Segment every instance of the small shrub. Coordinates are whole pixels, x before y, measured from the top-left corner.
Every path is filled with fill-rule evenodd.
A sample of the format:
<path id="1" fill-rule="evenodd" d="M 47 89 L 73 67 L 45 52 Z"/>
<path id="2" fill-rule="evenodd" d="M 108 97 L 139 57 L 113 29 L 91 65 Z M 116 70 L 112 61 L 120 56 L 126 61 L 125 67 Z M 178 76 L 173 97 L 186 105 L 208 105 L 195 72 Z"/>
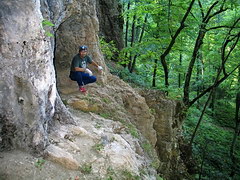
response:
<path id="1" fill-rule="evenodd" d="M 107 176 L 108 176 L 107 180 L 113 180 L 113 176 L 115 176 L 116 175 L 114 171 L 111 167 L 108 167 L 107 172 Z"/>
<path id="2" fill-rule="evenodd" d="M 100 37 L 100 47 L 102 52 L 106 59 L 110 60 L 111 59 L 115 56 L 114 55 L 118 53 L 118 50 L 115 45 L 113 41 L 107 42 L 106 41 L 103 37 Z"/>
<path id="3" fill-rule="evenodd" d="M 135 138 L 139 138 L 139 135 L 137 130 L 135 126 L 131 124 L 127 124 L 128 132 Z"/>
<path id="4" fill-rule="evenodd" d="M 140 176 L 134 175 L 130 172 L 126 170 L 125 169 L 122 173 L 123 176 L 125 180 L 139 180 L 142 178 L 138 177 Z"/>
<path id="5" fill-rule="evenodd" d="M 102 101 L 108 104 L 112 101 L 108 98 L 106 97 L 105 97 L 101 99 L 103 100 Z"/>
<path id="6" fill-rule="evenodd" d="M 81 172 L 85 174 L 90 174 L 92 170 L 92 165 L 90 164 L 85 163 L 87 164 L 83 164 L 80 169 L 81 169 Z"/>
<path id="7" fill-rule="evenodd" d="M 97 123 L 93 126 L 97 129 L 100 129 L 102 127 L 101 124 Z"/>
<path id="8" fill-rule="evenodd" d="M 104 149 L 104 145 L 101 143 L 97 143 L 99 144 L 95 144 L 93 147 L 93 149 L 97 151 L 102 151 L 100 150 Z"/>
<path id="9" fill-rule="evenodd" d="M 104 118 L 107 119 L 111 117 L 112 116 L 108 113 L 100 113 L 99 115 Z"/>
<path id="10" fill-rule="evenodd" d="M 40 170 L 46 161 L 43 159 L 38 159 L 35 163 L 35 167 L 40 168 Z"/>

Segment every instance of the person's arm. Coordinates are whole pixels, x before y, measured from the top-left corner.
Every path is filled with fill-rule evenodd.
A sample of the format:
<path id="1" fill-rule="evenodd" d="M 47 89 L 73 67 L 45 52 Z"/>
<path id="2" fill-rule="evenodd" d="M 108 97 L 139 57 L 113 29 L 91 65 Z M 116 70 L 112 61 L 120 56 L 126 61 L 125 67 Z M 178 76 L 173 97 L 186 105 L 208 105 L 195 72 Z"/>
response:
<path id="1" fill-rule="evenodd" d="M 87 59 L 88 57 L 88 63 L 98 68 L 99 71 L 102 71 L 103 70 L 102 66 L 100 66 L 88 56 Z"/>
<path id="2" fill-rule="evenodd" d="M 94 61 L 93 60 L 91 64 L 95 66 L 96 67 L 100 66 Z"/>
<path id="3" fill-rule="evenodd" d="M 100 66 L 94 61 L 93 60 L 91 64 L 98 68 L 99 71 L 102 71 L 103 70 L 102 66 Z"/>
<path id="4" fill-rule="evenodd" d="M 85 72 L 86 69 L 85 68 L 75 67 L 75 69 L 74 67 L 75 71 Z"/>

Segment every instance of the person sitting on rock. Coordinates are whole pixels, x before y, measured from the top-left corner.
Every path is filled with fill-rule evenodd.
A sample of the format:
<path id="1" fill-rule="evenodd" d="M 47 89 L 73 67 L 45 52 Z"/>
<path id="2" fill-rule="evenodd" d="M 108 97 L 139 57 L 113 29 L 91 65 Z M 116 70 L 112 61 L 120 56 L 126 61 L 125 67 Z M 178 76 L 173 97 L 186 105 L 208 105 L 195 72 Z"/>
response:
<path id="1" fill-rule="evenodd" d="M 79 87 L 79 91 L 84 92 L 82 93 L 86 92 L 86 88 L 83 86 L 87 84 L 96 82 L 96 76 L 93 76 L 92 71 L 87 68 L 87 64 L 91 64 L 97 67 L 99 71 L 103 71 L 101 70 L 104 69 L 95 62 L 87 55 L 88 47 L 84 45 L 79 47 L 79 53 L 74 56 L 71 63 L 71 67 L 70 74 L 69 76 L 71 80 L 76 81 L 77 81 Z"/>

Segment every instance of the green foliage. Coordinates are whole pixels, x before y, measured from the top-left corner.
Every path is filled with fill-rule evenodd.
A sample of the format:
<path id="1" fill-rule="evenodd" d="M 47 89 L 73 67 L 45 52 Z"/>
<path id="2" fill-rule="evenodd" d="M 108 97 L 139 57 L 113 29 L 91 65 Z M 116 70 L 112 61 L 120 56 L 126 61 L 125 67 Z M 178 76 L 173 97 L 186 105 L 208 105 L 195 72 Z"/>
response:
<path id="1" fill-rule="evenodd" d="M 90 174 L 92 170 L 92 165 L 90 164 L 86 164 L 88 163 L 84 164 L 80 167 L 81 172 L 85 174 Z"/>
<path id="2" fill-rule="evenodd" d="M 203 160 L 204 161 L 202 175 L 202 179 L 228 179 L 231 169 L 232 164 L 231 159 L 229 155 L 230 147 L 232 140 L 234 131 L 231 129 L 226 129 L 223 125 L 223 127 L 219 126 L 220 124 L 215 125 L 216 119 L 211 118 L 211 115 L 204 115 L 204 121 L 199 129 L 193 145 L 193 156 L 199 165 L 199 172 L 200 170 L 200 166 Z M 185 135 L 186 137 L 190 137 L 196 124 L 201 112 L 195 107 L 193 107 L 188 111 L 188 116 L 184 125 Z M 240 170 L 240 140 L 239 138 L 236 146 L 235 153 L 237 159 L 237 166 Z M 235 178 L 238 179 L 240 178 L 240 172 L 239 169 Z"/>
<path id="3" fill-rule="evenodd" d="M 178 27 L 181 20 L 189 5 L 189 1 L 162 1 L 144 0 L 142 1 L 123 1 L 124 8 L 123 17 L 125 18 L 125 22 L 129 21 L 128 34 L 129 35 L 127 45 L 120 53 L 120 59 L 122 64 L 128 64 L 130 61 L 130 57 L 137 55 L 137 63 L 135 69 L 137 72 L 145 77 L 144 82 L 151 85 L 153 66 L 153 60 L 158 59 L 169 44 L 173 35 Z M 226 1 L 223 7 L 228 9 L 209 20 L 207 28 L 223 26 L 221 30 L 218 28 L 207 31 L 202 47 L 200 50 L 201 59 L 197 60 L 196 64 L 193 68 L 191 83 L 192 90 L 190 92 L 190 96 L 192 97 L 196 96 L 196 90 L 200 87 L 206 87 L 212 84 L 217 72 L 217 68 L 221 65 L 221 55 L 219 51 L 225 38 L 228 33 L 228 27 L 232 26 L 232 24 L 239 16 L 239 4 L 236 0 Z M 193 9 L 185 24 L 186 26 L 180 34 L 166 60 L 169 67 L 169 79 L 170 85 L 168 91 L 170 91 L 169 95 L 176 97 L 182 97 L 185 73 L 193 53 L 194 46 L 200 26 L 202 22 L 201 13 L 198 3 L 194 3 Z M 164 87 L 163 70 L 159 61 L 157 76 L 157 87 L 162 89 Z M 202 2 L 202 9 L 205 14 L 215 1 L 210 0 Z M 136 14 L 138 18 L 134 21 L 135 25 L 135 39 L 132 45 L 131 40 L 133 18 Z M 141 44 L 138 40 L 142 26 L 145 25 L 145 32 Z M 237 65 L 236 58 L 230 58 L 229 64 L 229 68 Z M 223 3 L 223 0 L 214 6 L 213 12 L 219 10 Z M 147 23 L 144 22 L 144 18 L 147 12 L 149 16 Z M 179 54 L 182 54 L 182 63 L 179 62 Z M 235 51 L 231 54 L 235 56 L 240 51 Z M 128 11 L 127 6 L 128 2 L 130 2 L 130 8 Z M 232 31 L 237 33 L 238 29 L 237 28 Z M 130 76 L 130 74 L 125 74 L 125 76 Z M 176 91 L 175 91 L 176 87 L 180 88 Z M 179 81 L 176 79 L 180 77 Z"/>
<path id="4" fill-rule="evenodd" d="M 45 34 L 49 37 L 54 37 L 54 35 L 53 34 L 49 32 L 45 32 Z"/>
<path id="5" fill-rule="evenodd" d="M 55 25 L 53 23 L 48 20 L 44 19 L 42 22 L 42 26 L 45 27 L 43 26 L 48 26 L 53 27 Z"/>
<path id="6" fill-rule="evenodd" d="M 123 0 L 123 15 L 125 22 L 128 22 L 128 30 L 125 23 L 123 36 L 128 35 L 125 42 L 126 46 L 120 53 L 119 61 L 125 68 L 110 68 L 111 72 L 115 74 L 133 86 L 151 88 L 153 77 L 154 68 L 156 67 L 156 88 L 168 92 L 169 97 L 180 100 L 184 98 L 184 93 L 188 92 L 185 86 L 186 74 L 188 69 L 191 70 L 191 75 L 189 87 L 189 99 L 192 100 L 213 84 L 217 77 L 217 73 L 222 65 L 222 55 L 228 56 L 224 70 L 220 75 L 220 79 L 239 65 L 239 61 L 240 51 L 238 51 L 240 43 L 236 42 L 239 31 L 240 23 L 238 20 L 235 28 L 230 31 L 229 30 L 240 16 L 240 2 L 237 0 L 223 1 L 208 0 L 204 1 L 195 1 L 189 15 L 184 23 L 184 28 L 178 35 L 166 57 L 168 77 L 165 77 L 163 63 L 160 58 L 169 46 L 179 26 L 181 21 L 189 6 L 190 1 L 170 1 L 166 0 L 158 1 L 151 0 L 133 1 L 129 1 Z M 240 77 L 239 75 L 240 67 L 234 73 L 222 82 L 213 97 L 206 111 L 194 142 L 194 156 L 200 165 L 204 152 L 204 148 L 208 150 L 204 158 L 203 179 L 228 179 L 228 175 L 231 167 L 231 163 L 229 155 L 229 149 L 234 130 L 234 115 L 235 109 L 234 98 L 240 87 Z M 187 113 L 187 119 L 184 125 L 185 132 L 185 137 L 190 138 L 193 131 L 201 114 L 202 109 L 207 99 L 207 96 L 202 96 Z M 195 61 L 191 67 L 190 61 L 194 58 L 198 35 L 202 32 L 206 33 L 201 42 Z M 133 57 L 137 57 L 133 73 L 130 73 L 127 68 L 130 67 Z M 239 140 L 235 151 L 239 161 Z M 225 52 L 223 54 L 223 45 L 226 41 L 235 40 L 226 44 Z M 206 16 L 209 11 L 210 15 L 209 22 L 201 16 Z M 139 41 L 141 32 L 145 28 L 141 42 Z M 165 79 L 168 78 L 169 86 L 165 87 Z M 236 44 L 235 49 L 231 50 L 235 42 Z M 146 22 L 144 20 L 148 13 L 148 18 Z M 132 39 L 133 29 L 135 37 Z M 128 10 L 128 3 L 130 3 L 130 7 Z M 226 39 L 230 34 L 230 39 Z"/>
<path id="7" fill-rule="evenodd" d="M 116 75 L 118 76 L 126 82 L 130 83 L 133 87 L 150 87 L 150 85 L 148 81 L 146 80 L 147 78 L 142 75 L 138 75 L 140 74 L 133 72 L 135 73 L 130 73 L 128 69 L 127 68 L 121 69 L 123 68 L 114 68 L 110 69 L 110 71 L 111 73 Z"/>
<path id="8" fill-rule="evenodd" d="M 40 169 L 42 168 L 46 161 L 47 160 L 41 159 L 37 159 L 37 161 L 35 163 L 35 167 L 36 167 Z"/>
<path id="9" fill-rule="evenodd" d="M 113 169 L 112 167 L 108 167 L 107 170 L 107 174 L 108 178 L 105 180 L 114 180 L 114 178 L 116 175 L 116 174 Z"/>
<path id="10" fill-rule="evenodd" d="M 158 160 L 156 160 L 156 159 L 152 161 L 150 165 L 152 167 L 157 170 L 158 169 L 160 164 Z"/>
<path id="11" fill-rule="evenodd" d="M 97 122 L 94 126 L 96 129 L 100 129 L 102 126 L 103 125 Z"/>
<path id="12" fill-rule="evenodd" d="M 106 112 L 106 113 L 103 112 L 99 114 L 100 116 L 106 119 L 111 118 L 113 116 L 111 114 Z"/>
<path id="13" fill-rule="evenodd" d="M 93 147 L 94 150 L 99 151 L 103 150 L 104 149 L 104 145 L 101 143 L 97 143 L 99 144 L 95 144 Z"/>
<path id="14" fill-rule="evenodd" d="M 154 151 L 154 149 L 152 145 L 148 142 L 143 142 L 141 145 L 144 150 L 148 155 L 150 158 L 151 156 L 152 162 L 151 161 L 150 166 L 157 170 L 158 169 L 160 164 L 158 163 L 160 163 L 158 159 L 156 158 L 158 158 Z"/>
<path id="15" fill-rule="evenodd" d="M 126 124 L 127 128 L 128 128 L 128 132 L 135 138 L 139 138 L 139 134 L 135 126 L 131 124 Z"/>
<path id="16" fill-rule="evenodd" d="M 55 25 L 53 23 L 48 20 L 44 19 L 42 21 L 42 25 L 44 29 L 49 29 L 47 28 L 52 27 Z M 48 31 L 46 31 L 45 34 L 49 37 L 53 37 L 54 35 Z"/>
<path id="17" fill-rule="evenodd" d="M 102 101 L 106 103 L 107 104 L 111 103 L 111 100 L 109 98 L 105 97 L 101 99 L 103 100 Z"/>
<path id="18" fill-rule="evenodd" d="M 123 180 L 140 180 L 141 178 L 139 176 L 135 175 L 130 172 L 126 170 L 125 170 L 122 172 Z"/>
<path id="19" fill-rule="evenodd" d="M 157 175 L 156 178 L 156 180 L 164 180 L 161 176 Z"/>
<path id="20" fill-rule="evenodd" d="M 145 142 L 145 143 L 142 144 L 144 150 L 150 155 L 151 155 L 152 151 L 152 147 L 150 143 Z"/>
<path id="21" fill-rule="evenodd" d="M 97 151 L 101 151 L 104 147 L 105 146 L 101 143 L 97 144 L 94 145 L 96 146 L 92 147 Z"/>
<path id="22" fill-rule="evenodd" d="M 214 114 L 214 123 L 222 127 L 230 128 L 234 128 L 235 126 L 235 108 L 233 104 L 232 104 L 227 100 L 219 100 L 217 104 L 216 102 Z"/>
<path id="23" fill-rule="evenodd" d="M 66 99 L 62 99 L 63 104 L 66 106 L 68 104 Z"/>
<path id="24" fill-rule="evenodd" d="M 100 43 L 100 47 L 102 52 L 106 59 L 110 60 L 113 59 L 115 54 L 118 53 L 118 48 L 117 50 L 116 46 L 113 41 L 108 42 L 107 43 L 103 37 L 100 37 L 99 41 Z"/>

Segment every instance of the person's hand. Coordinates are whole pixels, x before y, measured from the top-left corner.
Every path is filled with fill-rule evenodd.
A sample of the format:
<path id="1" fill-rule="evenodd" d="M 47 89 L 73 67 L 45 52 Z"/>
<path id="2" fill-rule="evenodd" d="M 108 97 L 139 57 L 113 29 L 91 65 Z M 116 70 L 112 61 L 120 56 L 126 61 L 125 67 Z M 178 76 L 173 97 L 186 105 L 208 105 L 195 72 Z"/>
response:
<path id="1" fill-rule="evenodd" d="M 101 71 L 103 70 L 102 66 L 98 66 L 98 70 Z"/>
<path id="2" fill-rule="evenodd" d="M 91 77 L 93 75 L 92 71 L 86 68 L 85 72 L 88 73 Z"/>

